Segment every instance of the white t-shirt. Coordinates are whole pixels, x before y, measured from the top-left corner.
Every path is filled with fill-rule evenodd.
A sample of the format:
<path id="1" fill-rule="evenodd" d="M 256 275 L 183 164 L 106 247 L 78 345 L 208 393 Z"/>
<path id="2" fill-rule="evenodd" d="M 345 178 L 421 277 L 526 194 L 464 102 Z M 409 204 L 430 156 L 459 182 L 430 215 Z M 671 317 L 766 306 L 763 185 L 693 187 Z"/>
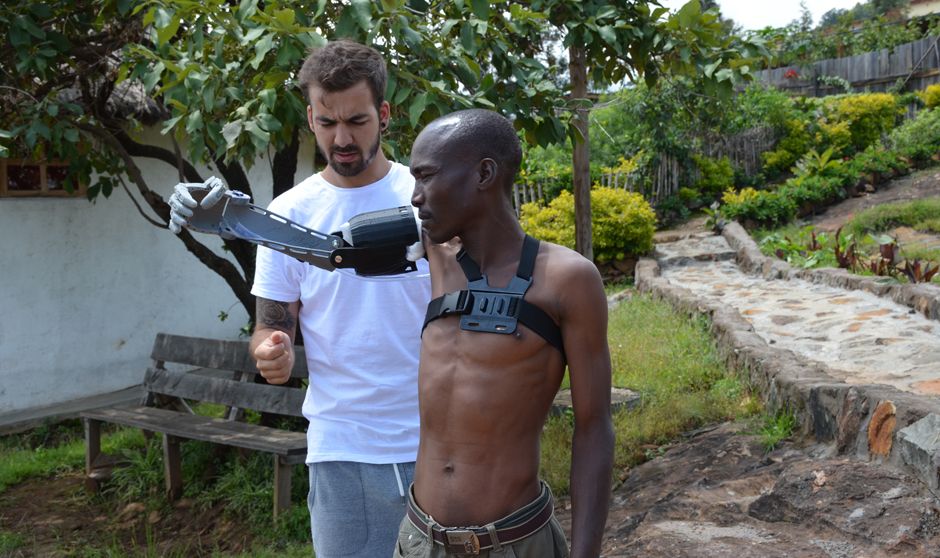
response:
<path id="1" fill-rule="evenodd" d="M 301 301 L 299 323 L 304 340 L 310 381 L 302 411 L 309 421 L 307 463 L 330 461 L 350 461 L 375 464 L 412 461 L 416 458 L 419 428 L 417 376 L 421 330 L 430 292 L 427 262 L 421 259 L 418 272 L 393 279 L 368 279 L 337 271 L 329 272 L 264 247 L 258 247 L 253 295 L 282 302 Z M 268 210 L 323 233 L 336 232 L 347 219 L 364 212 L 408 205 L 415 183 L 407 167 L 393 162 L 390 172 L 380 181 L 359 188 L 340 188 L 328 183 L 317 173 L 273 200 Z"/>

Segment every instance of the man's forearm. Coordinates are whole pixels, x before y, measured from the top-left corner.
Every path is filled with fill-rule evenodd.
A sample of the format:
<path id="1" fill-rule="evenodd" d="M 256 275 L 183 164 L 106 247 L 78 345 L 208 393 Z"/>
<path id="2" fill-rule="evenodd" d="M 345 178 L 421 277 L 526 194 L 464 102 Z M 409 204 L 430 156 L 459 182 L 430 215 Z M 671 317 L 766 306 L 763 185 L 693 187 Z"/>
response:
<path id="1" fill-rule="evenodd" d="M 590 426 L 575 427 L 572 451 L 573 458 L 570 478 L 573 516 L 572 523 L 571 558 L 598 558 L 609 506 L 614 440 L 613 428 L 610 419 L 606 416 Z"/>

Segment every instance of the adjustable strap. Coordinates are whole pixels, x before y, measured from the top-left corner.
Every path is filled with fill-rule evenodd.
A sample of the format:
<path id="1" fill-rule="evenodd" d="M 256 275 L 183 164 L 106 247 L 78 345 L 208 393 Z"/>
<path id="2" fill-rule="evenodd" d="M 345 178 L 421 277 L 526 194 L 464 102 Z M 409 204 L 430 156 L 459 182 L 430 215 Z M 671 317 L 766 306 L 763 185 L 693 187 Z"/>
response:
<path id="1" fill-rule="evenodd" d="M 526 301 L 524 296 L 532 280 L 532 275 L 539 248 L 539 241 L 527 234 L 524 239 L 520 262 L 515 275 L 506 288 L 497 289 L 489 286 L 486 276 L 482 273 L 477 263 L 462 249 L 457 255 L 457 260 L 467 278 L 469 289 L 446 294 L 431 301 L 428 306 L 422 330 L 433 320 L 448 315 L 461 315 L 460 328 L 466 330 L 505 334 L 512 334 L 518 321 L 542 337 L 564 355 L 564 347 L 560 329 L 551 317 L 540 308 Z"/>

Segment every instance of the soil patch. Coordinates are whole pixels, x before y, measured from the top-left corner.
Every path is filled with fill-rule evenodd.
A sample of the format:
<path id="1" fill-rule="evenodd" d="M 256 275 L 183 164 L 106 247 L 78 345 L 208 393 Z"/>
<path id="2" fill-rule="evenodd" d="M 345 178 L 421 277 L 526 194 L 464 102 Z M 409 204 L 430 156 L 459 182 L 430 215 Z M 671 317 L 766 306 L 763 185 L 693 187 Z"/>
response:
<path id="1" fill-rule="evenodd" d="M 26 544 L 4 556 L 9 558 L 82 556 L 89 548 L 114 550 L 131 555 L 142 553 L 159 556 L 209 556 L 215 551 L 239 552 L 251 547 L 251 536 L 248 529 L 226 517 L 221 506 L 204 509 L 185 499 L 157 508 L 149 508 L 143 503 L 131 502 L 114 509 L 114 504 L 97 497 L 91 497 L 84 491 L 83 472 L 72 472 L 51 478 L 30 480 L 9 488 L 0 495 L 0 531 L 20 535 Z"/>

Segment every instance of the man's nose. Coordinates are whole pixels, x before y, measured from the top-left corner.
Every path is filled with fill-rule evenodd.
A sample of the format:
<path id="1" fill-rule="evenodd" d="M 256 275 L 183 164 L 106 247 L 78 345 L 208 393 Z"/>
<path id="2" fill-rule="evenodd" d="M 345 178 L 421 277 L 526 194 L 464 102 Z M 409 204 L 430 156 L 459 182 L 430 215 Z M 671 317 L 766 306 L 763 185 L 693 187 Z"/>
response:
<path id="1" fill-rule="evenodd" d="M 353 144 L 354 140 L 352 135 L 348 127 L 341 124 L 337 126 L 335 140 L 334 138 L 334 143 L 339 146 L 344 147 Z"/>
<path id="2" fill-rule="evenodd" d="M 416 207 L 420 207 L 424 202 L 424 197 L 423 192 L 420 187 L 416 185 L 413 191 L 411 198 L 411 204 Z"/>

